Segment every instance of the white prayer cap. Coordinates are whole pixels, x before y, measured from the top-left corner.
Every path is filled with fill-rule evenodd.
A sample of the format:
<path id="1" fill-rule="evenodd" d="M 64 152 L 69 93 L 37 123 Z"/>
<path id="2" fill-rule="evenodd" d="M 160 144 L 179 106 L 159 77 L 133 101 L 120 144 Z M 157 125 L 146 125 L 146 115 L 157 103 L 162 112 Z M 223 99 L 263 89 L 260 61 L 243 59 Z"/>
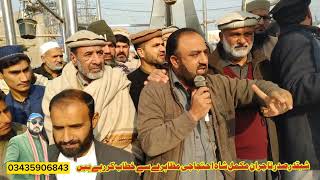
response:
<path id="1" fill-rule="evenodd" d="M 55 48 L 60 48 L 59 44 L 55 41 L 50 41 L 48 42 L 47 42 L 40 46 L 40 55 L 46 54 L 45 53 L 49 50 Z"/>

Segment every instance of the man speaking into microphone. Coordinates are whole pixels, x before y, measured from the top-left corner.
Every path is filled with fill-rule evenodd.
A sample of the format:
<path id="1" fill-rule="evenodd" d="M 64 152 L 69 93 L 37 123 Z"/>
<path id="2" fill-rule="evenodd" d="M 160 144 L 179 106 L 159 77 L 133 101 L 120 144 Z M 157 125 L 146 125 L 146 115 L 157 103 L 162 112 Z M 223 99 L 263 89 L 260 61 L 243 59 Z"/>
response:
<path id="1" fill-rule="evenodd" d="M 138 138 L 141 143 L 142 148 L 147 156 L 147 164 L 164 164 L 169 161 L 187 165 L 194 162 L 209 162 L 225 161 L 229 163 L 236 160 L 236 156 L 234 142 L 234 125 L 230 124 L 235 116 L 235 108 L 253 104 L 259 104 L 262 110 L 262 114 L 267 117 L 276 116 L 286 112 L 292 108 L 292 98 L 289 92 L 268 81 L 257 81 L 233 79 L 219 75 L 207 75 L 208 65 L 208 55 L 209 51 L 203 38 L 197 31 L 187 28 L 183 28 L 175 32 L 168 38 L 166 49 L 166 59 L 169 64 L 169 68 L 168 72 L 169 82 L 165 83 L 149 82 L 143 89 L 140 97 L 138 115 Z M 188 172 L 169 171 L 165 173 L 154 173 L 146 172 L 143 179 L 152 180 L 163 179 L 170 180 L 177 179 L 181 180 L 206 179 L 235 179 L 235 173 L 228 171 L 194 171 Z"/>

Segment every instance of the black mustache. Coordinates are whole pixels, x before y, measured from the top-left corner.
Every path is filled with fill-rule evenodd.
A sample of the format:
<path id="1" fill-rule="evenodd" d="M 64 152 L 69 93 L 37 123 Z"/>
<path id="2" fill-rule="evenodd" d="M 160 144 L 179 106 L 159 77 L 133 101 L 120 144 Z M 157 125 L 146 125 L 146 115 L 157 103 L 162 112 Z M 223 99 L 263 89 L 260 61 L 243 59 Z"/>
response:
<path id="1" fill-rule="evenodd" d="M 247 45 L 238 45 L 233 48 L 247 48 L 249 46 Z"/>
<path id="2" fill-rule="evenodd" d="M 198 66 L 198 69 L 207 68 L 207 66 L 205 65 L 202 65 Z"/>
<path id="3" fill-rule="evenodd" d="M 81 142 L 78 140 L 72 140 L 68 142 L 60 142 L 59 145 L 69 145 L 78 144 Z"/>

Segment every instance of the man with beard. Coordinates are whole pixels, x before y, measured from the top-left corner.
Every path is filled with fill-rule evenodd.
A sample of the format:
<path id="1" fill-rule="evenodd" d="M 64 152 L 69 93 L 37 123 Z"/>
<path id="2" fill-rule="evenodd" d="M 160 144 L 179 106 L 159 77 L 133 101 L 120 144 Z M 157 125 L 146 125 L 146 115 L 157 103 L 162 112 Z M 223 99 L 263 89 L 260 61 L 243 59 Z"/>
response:
<path id="1" fill-rule="evenodd" d="M 116 40 L 116 60 L 118 65 L 123 67 L 122 69 L 128 74 L 132 72 L 137 69 L 140 65 L 140 61 L 134 58 L 129 56 L 130 50 L 130 34 L 124 29 L 116 28 L 118 29 L 113 29 L 113 32 L 115 36 Z"/>
<path id="2" fill-rule="evenodd" d="M 116 44 L 116 40 L 112 30 L 107 24 L 105 21 L 106 20 L 101 20 L 93 22 L 88 26 L 87 30 L 91 31 L 105 38 L 106 44 L 102 49 L 103 49 L 103 53 L 104 63 L 112 67 L 116 67 L 117 65 L 115 58 L 115 52 L 116 54 L 115 48 Z"/>
<path id="3" fill-rule="evenodd" d="M 259 16 L 257 25 L 256 25 L 254 41 L 253 48 L 256 49 L 262 49 L 264 52 L 266 57 L 270 60 L 272 51 L 274 47 L 277 42 L 277 33 L 273 35 L 269 32 L 271 18 L 269 14 L 270 8 L 270 1 L 266 0 L 254 0 L 246 4 L 246 11 L 256 15 Z M 271 25 L 277 27 L 277 24 L 273 24 Z"/>
<path id="4" fill-rule="evenodd" d="M 151 72 L 161 65 L 165 62 L 165 50 L 164 43 L 162 39 L 162 33 L 161 29 L 150 29 L 138 33 L 131 36 L 131 39 L 137 52 L 141 62 L 141 66 L 136 70 L 128 75 L 128 78 L 132 83 L 130 90 L 130 94 L 136 108 L 138 110 L 138 106 L 140 94 L 144 86 L 144 83 Z"/>
<path id="5" fill-rule="evenodd" d="M 49 114 L 49 102 L 58 93 L 66 89 L 77 89 L 82 90 L 88 93 L 94 98 L 96 103 L 95 105 L 96 111 L 101 115 L 101 121 L 98 122 L 94 132 L 95 138 L 99 141 L 116 147 L 123 148 L 132 153 L 139 159 L 140 154 L 142 154 L 138 144 L 134 144 L 136 136 L 135 123 L 135 109 L 129 93 L 130 82 L 124 73 L 119 69 L 104 65 L 103 52 L 103 47 L 107 44 L 104 38 L 90 31 L 85 30 L 81 30 L 72 35 L 66 40 L 66 44 L 70 49 L 71 53 L 70 55 L 71 61 L 64 68 L 60 76 L 50 81 L 47 86 L 42 104 L 45 115 L 45 128 L 49 139 L 49 143 L 53 144 L 52 131 L 52 126 Z"/>
<path id="6" fill-rule="evenodd" d="M 271 80 L 271 72 L 270 61 L 264 54 L 263 49 L 252 49 L 254 38 L 255 25 L 257 24 L 256 15 L 245 12 L 233 12 L 225 15 L 221 18 L 217 20 L 218 29 L 221 30 L 219 35 L 221 40 L 217 46 L 216 50 L 209 57 L 209 70 L 211 74 L 217 73 L 219 74 L 226 75 L 232 78 L 247 79 L 258 79 Z M 235 120 L 231 123 L 235 124 L 235 141 L 236 153 L 238 161 L 245 161 L 249 163 L 257 162 L 264 162 L 269 160 L 277 163 L 279 158 L 278 156 L 279 152 L 278 147 L 277 134 L 275 124 L 273 120 L 260 115 L 260 111 L 258 106 L 250 106 L 252 107 L 238 108 L 236 112 Z M 237 171 L 236 174 L 237 179 L 242 180 L 262 180 L 271 179 L 271 172 L 269 171 L 254 172 L 246 171 Z"/>
<path id="7" fill-rule="evenodd" d="M 43 114 L 41 106 L 42 99 L 44 94 L 44 87 L 42 86 L 34 85 L 31 83 L 32 79 L 32 70 L 30 64 L 30 60 L 28 56 L 24 54 L 21 46 L 17 45 L 10 45 L 6 46 L 0 47 L 0 76 L 6 83 L 10 89 L 9 93 L 5 98 L 6 103 L 9 108 L 11 113 L 13 116 L 13 122 L 18 122 L 22 124 L 26 124 L 28 118 L 31 113 L 38 113 Z"/>
<path id="8" fill-rule="evenodd" d="M 24 133 L 26 130 L 26 126 L 19 123 L 16 123 L 12 122 L 12 116 L 10 111 L 4 100 L 4 96 L 0 96 L 0 178 L 1 180 L 5 180 L 7 176 L 5 172 L 5 165 L 3 164 L 7 149 L 9 140 L 13 137 L 20 134 Z"/>
<path id="9" fill-rule="evenodd" d="M 116 61 L 120 62 L 125 63 L 127 62 L 129 57 L 130 41 L 129 37 L 130 35 L 126 31 L 119 29 L 114 29 L 113 32 L 115 36 L 116 42 L 115 55 Z"/>
<path id="10" fill-rule="evenodd" d="M 41 74 L 42 75 L 50 80 L 51 80 L 56 77 L 58 77 L 61 73 L 65 63 L 63 59 L 63 51 L 60 47 L 58 43 L 54 41 L 44 43 L 41 47 L 40 45 L 40 50 L 41 58 L 43 62 L 41 66 L 37 68 L 33 69 L 33 72 L 37 74 Z"/>
<path id="11" fill-rule="evenodd" d="M 89 173 L 77 172 L 77 166 L 82 165 L 88 165 L 95 166 L 101 164 L 108 164 L 112 162 L 119 164 L 122 162 L 127 162 L 129 163 L 134 162 L 133 156 L 129 153 L 123 150 L 107 145 L 95 140 L 93 132 L 99 121 L 99 113 L 95 112 L 95 101 L 91 95 L 83 91 L 73 89 L 69 89 L 61 92 L 52 98 L 49 107 L 50 115 L 52 119 L 53 133 L 55 144 L 50 146 L 48 151 L 49 153 L 49 162 L 70 162 L 70 174 L 62 175 L 52 175 L 52 179 L 62 180 L 60 179 L 92 180 L 97 179 L 102 180 L 115 179 L 138 180 L 138 175 L 133 171 L 122 171 L 124 172 L 111 171 L 107 173 Z"/>
<path id="12" fill-rule="evenodd" d="M 31 113 L 28 119 L 27 126 L 27 130 L 25 133 L 16 136 L 10 139 L 8 146 L 4 163 L 11 162 L 48 162 L 47 143 L 44 138 L 41 134 L 43 127 L 44 122 L 43 121 L 43 115 L 36 113 Z M 22 175 L 16 174 L 18 175 L 12 175 L 12 180 L 22 180 L 20 179 L 29 180 L 37 180 L 44 179 L 49 180 L 49 175 Z"/>
<path id="13" fill-rule="evenodd" d="M 166 53 L 166 59 L 169 63 L 169 83 L 165 83 L 149 82 L 144 88 L 141 93 L 138 114 L 138 139 L 140 140 L 142 148 L 147 156 L 147 164 L 165 163 L 171 161 L 181 164 L 187 164 L 195 162 L 208 162 L 225 161 L 229 163 L 236 160 L 236 155 L 234 145 L 234 130 L 230 123 L 235 117 L 235 108 L 245 106 L 254 103 L 262 103 L 263 115 L 269 117 L 281 114 L 292 108 L 292 98 L 289 92 L 280 88 L 273 83 L 261 80 L 257 81 L 234 79 L 219 75 L 207 75 L 208 67 L 208 55 L 209 51 L 203 38 L 199 33 L 192 29 L 184 28 L 174 32 L 169 38 L 167 42 Z M 182 180 L 205 179 L 235 179 L 235 173 L 228 171 L 210 171 L 188 172 L 169 171 L 166 173 L 144 173 L 144 180 L 153 180 L 164 179 L 169 180 L 178 179 Z M 197 88 L 193 80 L 197 74 L 201 76 L 207 84 Z"/>

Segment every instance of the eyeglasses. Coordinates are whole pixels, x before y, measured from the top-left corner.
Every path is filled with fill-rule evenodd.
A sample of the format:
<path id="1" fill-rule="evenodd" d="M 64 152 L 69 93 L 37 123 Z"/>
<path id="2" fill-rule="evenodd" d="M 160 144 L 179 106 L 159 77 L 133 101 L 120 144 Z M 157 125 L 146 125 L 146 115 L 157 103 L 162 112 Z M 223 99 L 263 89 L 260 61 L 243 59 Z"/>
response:
<path id="1" fill-rule="evenodd" d="M 265 21 L 269 21 L 273 18 L 271 16 L 267 15 L 265 16 L 258 16 L 260 17 L 257 19 L 259 23 L 262 19 Z"/>
<path id="2" fill-rule="evenodd" d="M 32 119 L 31 122 L 33 125 L 36 125 L 37 123 L 41 126 L 43 126 L 44 122 L 42 120 Z"/>

